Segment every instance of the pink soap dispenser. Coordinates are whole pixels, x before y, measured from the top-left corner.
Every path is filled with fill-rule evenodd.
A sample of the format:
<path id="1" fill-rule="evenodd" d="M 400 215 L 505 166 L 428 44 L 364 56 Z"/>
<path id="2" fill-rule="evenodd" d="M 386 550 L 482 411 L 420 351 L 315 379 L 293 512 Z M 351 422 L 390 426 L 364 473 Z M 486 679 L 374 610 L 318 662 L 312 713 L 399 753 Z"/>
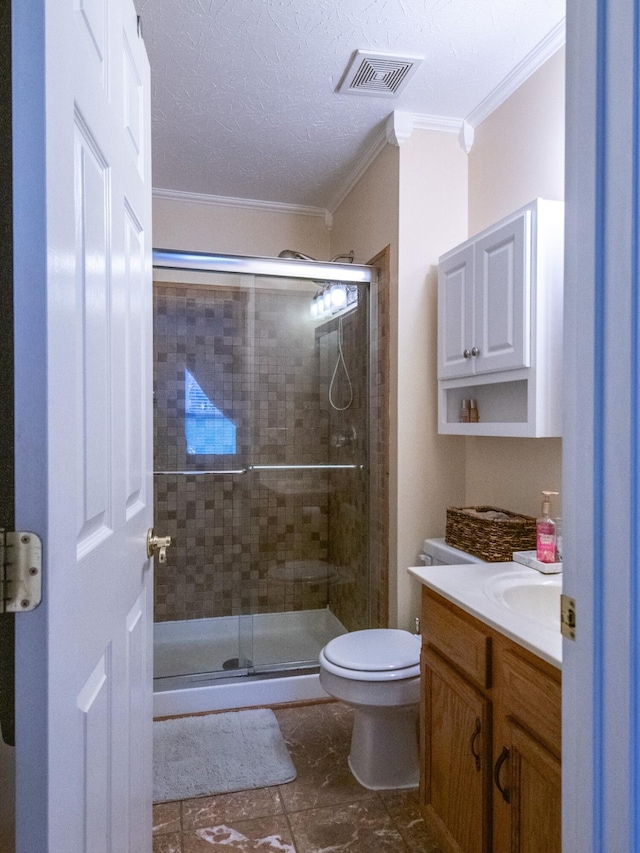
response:
<path id="1" fill-rule="evenodd" d="M 549 491 L 542 491 L 544 498 L 542 505 L 542 512 L 536 523 L 536 556 L 539 561 L 545 563 L 555 563 L 557 560 L 557 548 L 556 525 L 550 515 L 550 495 L 557 495 L 559 492 Z"/>

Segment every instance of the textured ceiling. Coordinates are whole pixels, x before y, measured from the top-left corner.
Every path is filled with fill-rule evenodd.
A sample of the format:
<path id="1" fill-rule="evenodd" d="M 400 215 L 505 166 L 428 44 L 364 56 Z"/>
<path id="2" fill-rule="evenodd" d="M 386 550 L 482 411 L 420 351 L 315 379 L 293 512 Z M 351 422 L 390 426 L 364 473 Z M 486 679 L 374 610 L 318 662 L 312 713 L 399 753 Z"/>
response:
<path id="1" fill-rule="evenodd" d="M 156 188 L 321 207 L 326 207 L 339 193 L 349 174 L 380 132 L 389 113 L 398 109 L 423 115 L 461 118 L 467 116 L 564 17 L 564 0 L 136 0 L 152 70 L 153 183 Z M 389 98 L 337 94 L 335 90 L 354 51 L 359 48 L 425 56 L 422 64 L 402 95 Z"/>

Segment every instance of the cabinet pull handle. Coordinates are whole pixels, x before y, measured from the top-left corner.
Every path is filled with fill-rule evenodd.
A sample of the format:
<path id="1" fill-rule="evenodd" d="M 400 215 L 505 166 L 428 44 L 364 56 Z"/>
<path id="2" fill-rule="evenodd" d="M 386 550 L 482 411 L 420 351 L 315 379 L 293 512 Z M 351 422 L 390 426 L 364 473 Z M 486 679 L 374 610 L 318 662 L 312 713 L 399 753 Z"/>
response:
<path id="1" fill-rule="evenodd" d="M 474 357 L 479 355 L 480 354 L 480 350 L 476 347 L 474 346 L 471 350 L 471 355 L 474 356 Z"/>
<path id="2" fill-rule="evenodd" d="M 469 349 L 465 349 L 463 352 L 463 356 L 466 360 L 467 359 L 471 356 L 471 352 Z"/>
<path id="3" fill-rule="evenodd" d="M 481 758 L 480 754 L 476 752 L 475 748 L 475 744 L 476 740 L 481 733 L 481 721 L 479 717 L 476 717 L 475 725 L 475 729 L 471 738 L 471 752 L 475 760 L 475 765 L 478 772 L 481 770 Z"/>
<path id="4" fill-rule="evenodd" d="M 509 788 L 501 786 L 500 775 L 503 764 L 508 759 L 510 754 L 509 749 L 505 746 L 502 751 L 496 762 L 494 770 L 494 779 L 496 786 L 501 794 L 506 803 L 510 803 L 510 792 Z"/>

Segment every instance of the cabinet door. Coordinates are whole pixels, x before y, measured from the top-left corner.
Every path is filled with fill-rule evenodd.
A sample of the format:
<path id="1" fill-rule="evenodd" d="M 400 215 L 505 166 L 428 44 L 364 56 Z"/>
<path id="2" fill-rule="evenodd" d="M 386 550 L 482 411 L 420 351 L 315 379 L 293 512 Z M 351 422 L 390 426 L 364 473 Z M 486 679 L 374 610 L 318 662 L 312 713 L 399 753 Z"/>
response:
<path id="1" fill-rule="evenodd" d="M 507 720 L 506 725 L 509 740 L 508 759 L 497 776 L 501 786 L 509 798 L 510 826 L 508 849 L 511 853 L 561 853 L 561 770 L 559 760 L 538 741 L 512 720 Z M 500 844 L 497 849 L 504 849 L 507 844 Z M 496 789 L 494 796 L 501 797 Z"/>
<path id="2" fill-rule="evenodd" d="M 474 257 L 473 246 L 467 246 L 442 263 L 439 268 L 438 293 L 438 375 L 440 379 L 469 375 L 473 372 L 473 363 L 470 355 L 473 320 L 473 291 Z"/>
<path id="3" fill-rule="evenodd" d="M 490 828 L 491 762 L 491 703 L 487 698 L 460 675 L 431 649 L 425 648 L 422 656 L 424 689 L 423 704 L 424 786 L 423 794 L 426 810 L 459 850 L 465 853 L 489 853 L 491 846 Z"/>
<path id="4" fill-rule="evenodd" d="M 494 231 L 477 242 L 475 249 L 475 320 L 473 338 L 470 344 L 472 351 L 478 353 L 471 358 L 476 374 L 530 366 L 530 247 L 531 211 L 526 211 L 515 220 Z"/>

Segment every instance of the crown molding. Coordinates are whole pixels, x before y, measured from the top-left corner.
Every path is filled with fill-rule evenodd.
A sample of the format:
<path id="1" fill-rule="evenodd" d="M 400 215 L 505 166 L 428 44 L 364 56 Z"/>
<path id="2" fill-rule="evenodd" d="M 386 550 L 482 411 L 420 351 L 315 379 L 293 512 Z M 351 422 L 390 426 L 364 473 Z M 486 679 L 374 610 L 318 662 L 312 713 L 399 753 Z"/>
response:
<path id="1" fill-rule="evenodd" d="M 385 126 L 385 136 L 388 143 L 398 147 L 411 136 L 414 126 L 412 113 L 394 110 L 388 117 Z"/>
<path id="2" fill-rule="evenodd" d="M 463 120 L 459 131 L 458 140 L 461 147 L 465 153 L 469 154 L 473 145 L 475 132 L 474 128 L 465 120 Z"/>
<path id="3" fill-rule="evenodd" d="M 480 124 L 566 43 L 566 21 L 564 17 L 503 80 L 465 117 L 465 121 L 474 129 Z"/>
<path id="4" fill-rule="evenodd" d="M 327 223 L 328 211 L 324 208 L 258 200 L 195 193 L 157 188 L 153 188 L 152 192 L 153 198 L 172 201 L 185 202 L 222 207 L 227 207 L 310 216 L 321 218 Z"/>
<path id="5" fill-rule="evenodd" d="M 463 118 L 430 115 L 424 114 L 417 114 L 413 113 L 413 125 L 414 129 L 426 130 L 449 133 L 457 134 L 459 133 L 463 122 Z"/>

